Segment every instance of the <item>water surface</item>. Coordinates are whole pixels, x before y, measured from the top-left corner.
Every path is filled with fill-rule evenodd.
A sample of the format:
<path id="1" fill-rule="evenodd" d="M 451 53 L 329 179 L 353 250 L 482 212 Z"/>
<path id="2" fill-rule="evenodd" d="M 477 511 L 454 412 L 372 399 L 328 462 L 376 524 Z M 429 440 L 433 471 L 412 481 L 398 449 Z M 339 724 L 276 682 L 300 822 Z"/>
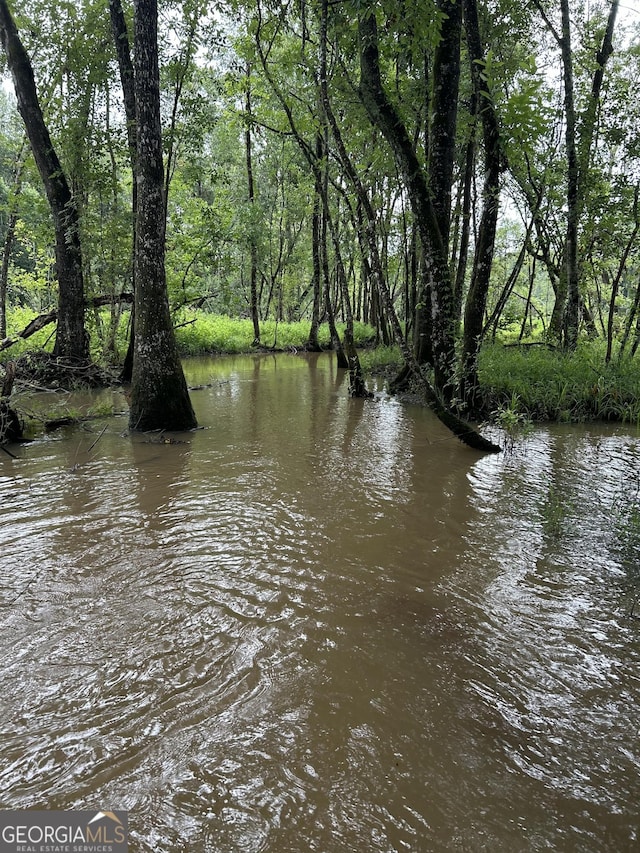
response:
<path id="1" fill-rule="evenodd" d="M 198 360 L 186 365 L 201 430 L 176 436 L 128 435 L 125 416 L 58 431 L 16 451 L 18 460 L 0 455 L 0 808 L 128 808 L 132 850 L 294 853 L 360 851 L 623 851 L 638 849 L 639 793 L 640 622 L 633 617 L 640 558 L 640 443 L 636 432 L 621 428 L 540 428 L 506 454 L 484 457 L 460 445 L 426 410 L 402 405 L 381 393 L 372 401 L 352 401 L 331 357 L 282 355 Z"/>

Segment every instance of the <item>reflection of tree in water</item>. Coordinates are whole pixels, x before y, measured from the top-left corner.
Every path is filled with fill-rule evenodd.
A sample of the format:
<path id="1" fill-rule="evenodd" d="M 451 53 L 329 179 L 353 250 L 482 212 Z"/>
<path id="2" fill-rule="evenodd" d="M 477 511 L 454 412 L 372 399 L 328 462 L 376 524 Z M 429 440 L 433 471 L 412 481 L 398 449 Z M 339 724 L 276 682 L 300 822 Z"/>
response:
<path id="1" fill-rule="evenodd" d="M 136 490 L 137 500 L 145 525 L 152 523 L 171 523 L 171 507 L 178 509 L 180 493 L 188 486 L 188 462 L 190 454 L 190 439 L 177 439 L 165 433 L 151 434 L 145 438 L 132 437 L 131 442 L 133 469 L 136 476 Z"/>

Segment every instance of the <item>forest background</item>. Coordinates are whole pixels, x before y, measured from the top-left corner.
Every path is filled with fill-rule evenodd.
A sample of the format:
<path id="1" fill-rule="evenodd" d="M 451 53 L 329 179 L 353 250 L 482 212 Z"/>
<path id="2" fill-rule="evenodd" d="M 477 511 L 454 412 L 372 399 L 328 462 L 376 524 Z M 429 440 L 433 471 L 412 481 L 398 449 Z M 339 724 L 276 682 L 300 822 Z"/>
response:
<path id="1" fill-rule="evenodd" d="M 158 13 L 164 200 L 157 216 L 166 219 L 166 277 L 172 318 L 182 353 L 244 350 L 259 346 L 337 347 L 351 373 L 354 393 L 361 379 L 356 344 L 376 342 L 399 369 L 394 387 L 403 388 L 418 372 L 446 404 L 466 414 L 494 412 L 504 423 L 524 417 L 640 419 L 640 392 L 636 355 L 640 340 L 640 258 L 638 253 L 640 157 L 640 15 L 632 3 L 574 0 L 386 2 L 249 2 L 240 4 L 161 0 Z M 134 265 L 131 140 L 113 21 L 114 0 L 64 2 L 18 0 L 10 7 L 31 61 L 42 110 L 78 210 L 86 313 L 92 359 L 110 363 L 123 362 L 129 338 Z M 25 341 L 15 339 L 34 317 L 54 310 L 59 297 L 51 213 L 7 76 L 0 99 L 0 358 L 14 358 L 27 347 L 53 346 L 49 326 Z M 128 33 L 133 32 L 133 5 L 122 6 Z"/>

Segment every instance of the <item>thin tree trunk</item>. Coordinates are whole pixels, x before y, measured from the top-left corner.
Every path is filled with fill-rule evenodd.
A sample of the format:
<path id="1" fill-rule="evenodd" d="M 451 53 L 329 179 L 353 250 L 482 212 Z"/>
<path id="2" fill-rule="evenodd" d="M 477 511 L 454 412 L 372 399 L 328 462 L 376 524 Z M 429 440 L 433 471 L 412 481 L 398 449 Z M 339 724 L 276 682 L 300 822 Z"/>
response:
<path id="1" fill-rule="evenodd" d="M 518 342 L 521 342 L 524 336 L 526 327 L 527 320 L 531 307 L 535 277 L 536 262 L 534 257 L 529 272 L 529 281 L 524 313 L 518 338 Z"/>
<path id="2" fill-rule="evenodd" d="M 250 223 L 250 307 L 254 336 L 253 345 L 257 346 L 260 342 L 260 333 L 257 284 L 258 266 L 258 259 L 257 240 L 255 230 L 256 226 L 255 205 L 255 189 L 253 167 L 251 125 L 252 113 L 251 90 L 251 65 L 247 62 L 246 69 L 246 90 L 245 105 L 246 109 L 245 144 L 245 150 L 249 206 L 251 214 Z"/>
<path id="3" fill-rule="evenodd" d="M 15 233 L 18 220 L 18 215 L 13 209 L 9 216 L 2 254 L 2 262 L 0 268 L 0 339 L 6 338 L 7 332 L 6 315 L 7 295 L 9 266 L 15 237 Z"/>
<path id="4" fill-rule="evenodd" d="M 619 263 L 617 272 L 613 280 L 612 285 L 607 324 L 607 347 L 605 359 L 605 363 L 609 363 L 612 357 L 614 322 L 616 300 L 621 280 L 624 273 L 629 255 L 637 237 L 640 227 L 640 220 L 638 216 L 638 199 L 639 187 L 637 186 L 635 192 L 634 204 L 635 222 L 634 228 L 630 236 Z"/>
<path id="5" fill-rule="evenodd" d="M 563 73 L 565 92 L 565 139 L 567 154 L 567 217 L 565 262 L 566 266 L 566 293 L 567 299 L 564 317 L 564 343 L 570 349 L 574 349 L 577 344 L 579 325 L 579 282 L 578 249 L 579 199 L 579 169 L 576 136 L 576 117 L 573 76 L 573 60 L 570 27 L 569 0 L 560 0 L 562 19 L 562 35 L 561 44 L 563 64 Z"/>
<path id="6" fill-rule="evenodd" d="M 320 310 L 322 294 L 321 278 L 322 279 L 320 249 L 321 231 L 322 203 L 321 199 L 322 187 L 320 181 L 320 176 L 316 174 L 314 178 L 314 194 L 312 218 L 312 248 L 313 270 L 313 303 L 311 324 L 307 344 L 307 348 L 311 351 L 321 351 L 318 339 L 318 333 L 320 322 Z M 323 133 L 318 132 L 316 138 L 316 158 L 320 161 L 323 155 L 324 147 Z"/>
<path id="7" fill-rule="evenodd" d="M 353 328 L 353 316 L 344 267 L 341 257 L 339 239 L 331 219 L 328 201 L 328 162 L 325 156 L 323 163 L 323 195 L 324 216 L 330 228 L 336 257 L 338 281 L 345 317 L 344 347 L 349 366 L 350 394 L 355 397 L 368 397 L 372 396 L 366 387 L 358 354 L 355 346 Z M 327 65 L 327 0 L 323 0 L 320 27 L 320 56 L 319 83 L 322 112 L 331 125 L 335 125 L 328 92 Z"/>
<path id="8" fill-rule="evenodd" d="M 475 251 L 473 269 L 465 306 L 463 340 L 461 396 L 471 412 L 478 406 L 478 358 L 483 330 L 485 312 L 492 268 L 499 206 L 500 186 L 500 175 L 503 168 L 503 155 L 497 118 L 488 81 L 483 78 L 484 54 L 481 43 L 476 0 L 464 0 L 465 24 L 473 84 L 483 128 L 485 163 L 485 177 L 483 195 L 483 208 Z"/>
<path id="9" fill-rule="evenodd" d="M 620 0 L 612 0 L 602 44 L 595 57 L 596 64 L 589 101 L 578 130 L 574 89 L 569 0 L 560 0 L 562 28 L 560 34 L 555 30 L 540 0 L 533 1 L 561 50 L 565 96 L 565 139 L 567 155 L 567 221 L 563 263 L 556 290 L 556 299 L 549 331 L 562 338 L 565 346 L 571 350 L 577 345 L 583 301 L 580 296 L 579 223 L 585 200 L 587 171 L 590 163 L 596 122 L 597 110 L 603 83 L 605 66 L 613 51 L 613 34 Z"/>
<path id="10" fill-rule="evenodd" d="M 19 217 L 16 210 L 16 201 L 21 192 L 22 186 L 22 175 L 25 163 L 26 138 L 23 138 L 16 159 L 14 168 L 13 185 L 10 192 L 9 203 L 9 214 L 2 255 L 2 262 L 0 268 L 0 339 L 4 339 L 7 335 L 6 314 L 9 267 L 15 238 L 15 233 Z"/>
<path id="11" fill-rule="evenodd" d="M 109 5 L 112 33 L 117 55 L 120 79 L 123 93 L 128 142 L 132 175 L 132 279 L 131 284 L 133 293 L 135 291 L 136 211 L 137 204 L 136 151 L 136 112 L 134 70 L 130 50 L 130 44 L 125 17 L 120 0 L 109 0 Z M 130 382 L 132 377 L 135 327 L 135 307 L 131 307 L 133 315 L 131 319 L 128 347 L 120 377 L 123 382 Z"/>
<path id="12" fill-rule="evenodd" d="M 58 310 L 58 321 L 54 353 L 56 357 L 86 362 L 89 358 L 89 341 L 84 324 L 84 287 L 78 210 L 45 123 L 37 93 L 32 66 L 20 38 L 6 0 L 0 0 L 0 36 L 15 87 L 18 109 L 24 122 L 29 141 L 45 190 L 53 218 L 55 237 L 56 273 L 59 285 Z"/>

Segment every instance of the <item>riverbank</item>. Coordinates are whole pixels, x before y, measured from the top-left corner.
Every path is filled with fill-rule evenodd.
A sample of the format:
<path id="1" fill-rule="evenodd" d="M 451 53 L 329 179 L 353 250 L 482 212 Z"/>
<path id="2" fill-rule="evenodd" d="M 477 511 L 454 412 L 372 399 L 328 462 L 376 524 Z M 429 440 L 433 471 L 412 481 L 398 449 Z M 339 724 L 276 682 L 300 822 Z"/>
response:
<path id="1" fill-rule="evenodd" d="M 636 358 L 612 359 L 607 365 L 604 341 L 583 342 L 575 353 L 565 353 L 540 341 L 519 344 L 503 342 L 485 344 L 480 353 L 479 374 L 485 410 L 490 418 L 508 430 L 532 422 L 559 422 L 612 421 L 640 425 L 640 374 Z M 261 322 L 260 346 L 254 346 L 253 323 L 248 319 L 237 319 L 190 309 L 179 312 L 176 318 L 176 338 L 182 356 L 241 354 L 267 350 L 292 352 L 304 350 L 308 346 L 309 322 Z M 360 349 L 363 369 L 368 374 L 383 374 L 392 380 L 403 363 L 398 347 L 377 345 L 375 330 L 367 324 L 356 322 L 354 328 L 355 342 Z M 122 318 L 115 333 L 107 333 L 107 316 L 98 321 L 94 315 L 90 328 L 92 358 L 98 364 L 122 361 L 126 349 L 128 332 L 126 318 Z M 52 345 L 51 327 L 41 330 L 27 340 L 21 340 L 0 355 L 2 361 L 13 360 L 27 352 L 50 349 Z M 16 333 L 32 319 L 34 313 L 16 309 L 10 318 L 11 332 Z M 321 348 L 329 349 L 331 345 L 328 325 L 321 324 L 318 337 Z M 345 324 L 339 324 L 339 333 L 343 333 Z"/>

